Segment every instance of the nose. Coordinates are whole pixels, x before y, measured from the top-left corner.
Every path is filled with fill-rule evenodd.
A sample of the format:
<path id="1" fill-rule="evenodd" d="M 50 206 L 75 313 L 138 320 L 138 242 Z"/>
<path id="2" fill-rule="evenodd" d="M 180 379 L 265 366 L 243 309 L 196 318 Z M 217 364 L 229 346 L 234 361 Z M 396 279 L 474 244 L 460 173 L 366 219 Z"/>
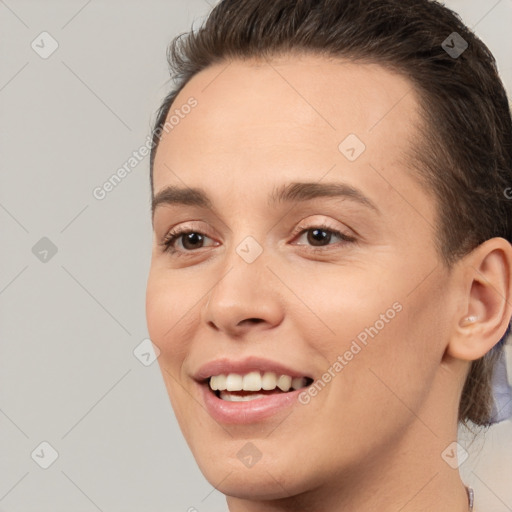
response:
<path id="1" fill-rule="evenodd" d="M 207 301 L 202 310 L 203 320 L 211 329 L 223 332 L 232 337 L 239 337 L 252 330 L 265 330 L 278 326 L 284 319 L 284 307 L 283 298 L 279 292 L 279 282 L 268 268 L 263 254 L 255 261 L 248 263 L 235 253 L 227 263 L 221 276 L 209 293 Z"/>

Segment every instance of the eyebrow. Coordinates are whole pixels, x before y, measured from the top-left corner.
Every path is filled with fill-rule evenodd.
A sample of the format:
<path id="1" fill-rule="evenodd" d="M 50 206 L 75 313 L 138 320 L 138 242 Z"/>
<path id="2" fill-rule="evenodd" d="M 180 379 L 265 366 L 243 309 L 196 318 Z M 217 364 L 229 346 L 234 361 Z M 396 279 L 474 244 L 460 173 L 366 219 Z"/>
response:
<path id="1" fill-rule="evenodd" d="M 380 214 L 380 211 L 374 202 L 369 199 L 362 191 L 352 186 L 345 183 L 292 182 L 275 188 L 269 196 L 268 203 L 269 207 L 274 208 L 280 203 L 300 202 L 323 197 L 340 197 L 352 200 Z M 175 186 L 167 186 L 156 194 L 152 201 L 152 216 L 159 205 L 172 205 L 177 204 L 195 206 L 209 209 L 213 209 L 213 203 L 203 189 L 197 188 L 183 188 Z"/>

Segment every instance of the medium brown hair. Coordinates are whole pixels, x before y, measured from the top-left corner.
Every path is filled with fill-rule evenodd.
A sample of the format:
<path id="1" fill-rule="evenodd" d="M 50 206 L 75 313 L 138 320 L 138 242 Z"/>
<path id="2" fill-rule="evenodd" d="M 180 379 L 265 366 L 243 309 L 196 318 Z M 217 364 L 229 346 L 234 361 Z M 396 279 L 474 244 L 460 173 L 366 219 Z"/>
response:
<path id="1" fill-rule="evenodd" d="M 409 157 L 417 177 L 427 190 L 432 191 L 437 201 L 435 246 L 448 269 L 460 258 L 488 239 L 500 236 L 512 243 L 512 201 L 505 192 L 512 184 L 512 123 L 509 103 L 492 54 L 485 44 L 465 26 L 457 14 L 433 0 L 224 0 L 216 5 L 200 29 L 176 37 L 169 46 L 167 56 L 175 85 L 158 110 L 154 126 L 150 162 L 151 189 L 153 194 L 153 163 L 167 115 L 177 95 L 194 75 L 211 65 L 236 59 L 264 58 L 301 52 L 355 61 L 376 63 L 409 79 L 418 94 L 422 125 Z M 507 333 L 484 357 L 472 363 L 462 394 L 459 409 L 459 421 L 486 425 L 492 422 L 492 385 L 493 371 L 502 350 Z M 450 47 L 462 50 L 467 42 L 467 47 L 460 55 L 448 54 Z"/>

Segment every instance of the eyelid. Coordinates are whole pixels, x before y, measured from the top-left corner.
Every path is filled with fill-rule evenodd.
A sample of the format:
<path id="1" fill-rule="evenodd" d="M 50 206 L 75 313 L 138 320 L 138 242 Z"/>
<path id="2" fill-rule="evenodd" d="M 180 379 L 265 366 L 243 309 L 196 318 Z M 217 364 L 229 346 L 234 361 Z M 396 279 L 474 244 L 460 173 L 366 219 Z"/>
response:
<path id="1" fill-rule="evenodd" d="M 176 224 L 167 229 L 165 233 L 162 238 L 162 241 L 166 239 L 170 233 L 175 232 L 184 232 L 191 231 L 203 233 L 207 235 L 211 230 L 205 222 L 200 220 L 193 220 L 185 222 Z"/>
<path id="2" fill-rule="evenodd" d="M 303 231 L 315 228 L 321 228 L 332 231 L 338 232 L 348 238 L 355 239 L 360 236 L 355 230 L 351 228 L 346 225 L 339 222 L 335 225 L 335 222 L 324 216 L 317 215 L 316 217 L 323 217 L 319 219 L 314 218 L 314 219 L 307 221 L 301 221 L 293 231 L 292 235 L 294 236 L 303 232 Z"/>

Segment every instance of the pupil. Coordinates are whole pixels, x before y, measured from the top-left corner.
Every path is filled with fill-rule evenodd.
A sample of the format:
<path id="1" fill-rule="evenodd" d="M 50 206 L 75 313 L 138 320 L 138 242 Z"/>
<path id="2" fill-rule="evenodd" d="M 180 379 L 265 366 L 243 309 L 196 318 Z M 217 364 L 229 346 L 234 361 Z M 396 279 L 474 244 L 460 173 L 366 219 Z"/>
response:
<path id="1" fill-rule="evenodd" d="M 191 233 L 184 235 L 183 247 L 187 248 L 191 248 L 193 249 L 195 245 L 199 242 L 203 242 L 202 241 L 203 236 L 197 233 Z M 187 243 L 188 244 L 191 243 L 193 247 L 187 247 Z"/>
<path id="2" fill-rule="evenodd" d="M 331 237 L 331 234 L 324 230 L 320 229 L 315 229 L 310 231 L 311 235 L 312 233 L 312 237 L 308 237 L 308 242 L 309 242 L 313 245 L 321 245 L 323 241 L 324 242 L 329 242 Z"/>

